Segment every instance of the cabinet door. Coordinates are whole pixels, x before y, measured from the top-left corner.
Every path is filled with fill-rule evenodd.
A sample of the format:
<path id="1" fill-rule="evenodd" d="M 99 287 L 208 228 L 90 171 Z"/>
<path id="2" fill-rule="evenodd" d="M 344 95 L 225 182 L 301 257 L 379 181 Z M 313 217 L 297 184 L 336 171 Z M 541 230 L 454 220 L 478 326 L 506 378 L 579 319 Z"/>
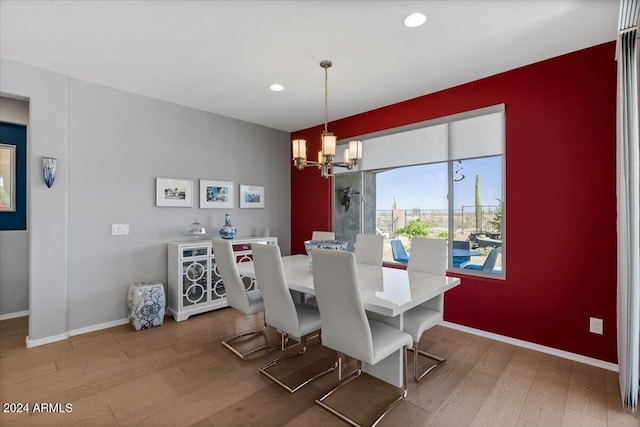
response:
<path id="1" fill-rule="evenodd" d="M 251 251 L 244 251 L 240 252 L 233 253 L 236 257 L 236 263 L 248 262 L 253 260 Z M 256 282 L 254 278 L 249 277 L 241 276 L 243 282 L 245 286 L 246 290 L 250 290 L 257 289 Z"/>
<path id="2" fill-rule="evenodd" d="M 219 300 L 226 297 L 226 291 L 222 279 L 218 270 L 218 267 L 215 258 L 211 258 L 211 300 L 214 301 Z"/>
<path id="3" fill-rule="evenodd" d="M 215 258 L 212 258 L 211 263 L 211 300 L 214 301 L 222 298 L 226 298 L 226 292 L 224 284 L 219 272 L 218 269 Z M 241 278 L 247 290 L 251 290 L 256 288 L 255 281 L 256 280 L 249 277 L 241 276 Z M 252 261 L 251 256 L 246 254 L 242 255 L 234 254 L 236 257 L 236 262 Z"/>
<path id="4" fill-rule="evenodd" d="M 206 258 L 202 259 L 182 260 L 182 307 L 188 307 L 200 304 L 204 304 L 209 301 L 208 290 L 209 260 Z"/>

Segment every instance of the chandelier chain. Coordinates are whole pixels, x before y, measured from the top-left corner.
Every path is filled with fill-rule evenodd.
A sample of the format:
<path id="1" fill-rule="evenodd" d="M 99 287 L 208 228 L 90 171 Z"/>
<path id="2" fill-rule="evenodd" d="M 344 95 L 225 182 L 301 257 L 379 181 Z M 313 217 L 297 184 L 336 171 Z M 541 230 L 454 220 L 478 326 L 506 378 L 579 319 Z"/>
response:
<path id="1" fill-rule="evenodd" d="M 325 75 L 325 88 L 324 86 L 325 94 L 325 109 L 324 132 L 327 133 L 328 131 L 328 67 L 324 67 Z"/>

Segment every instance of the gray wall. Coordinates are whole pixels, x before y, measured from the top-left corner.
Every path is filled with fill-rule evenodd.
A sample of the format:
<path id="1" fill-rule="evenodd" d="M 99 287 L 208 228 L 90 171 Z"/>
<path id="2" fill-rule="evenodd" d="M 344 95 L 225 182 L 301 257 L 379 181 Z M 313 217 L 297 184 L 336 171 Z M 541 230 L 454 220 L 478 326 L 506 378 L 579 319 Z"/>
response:
<path id="1" fill-rule="evenodd" d="M 375 173 L 369 172 L 347 172 L 336 174 L 334 181 L 334 223 L 333 227 L 337 240 L 344 240 L 349 242 L 348 251 L 355 251 L 355 241 L 358 233 L 371 234 L 376 234 L 376 219 L 375 215 L 376 205 L 376 182 Z M 352 196 L 348 211 L 345 212 L 345 206 L 342 205 L 343 194 L 342 190 L 347 187 L 351 187 L 354 192 Z M 364 223 L 361 224 L 363 219 L 361 215 L 364 211 Z M 364 179 L 364 187 L 361 183 Z M 362 203 L 364 203 L 364 209 L 362 209 Z"/>
<path id="2" fill-rule="evenodd" d="M 29 308 L 28 297 L 29 275 L 29 235 L 28 230 L 11 230 L 9 231 L 0 231 L 0 319 L 25 314 Z M 0 121 L 28 126 L 29 107 L 28 102 L 0 96 Z"/>
<path id="3" fill-rule="evenodd" d="M 29 333 L 32 340 L 46 340 L 66 333 L 119 321 L 125 317 L 125 298 L 128 284 L 135 281 L 156 279 L 166 283 L 167 269 L 166 242 L 183 239 L 182 230 L 196 218 L 213 232 L 223 225 L 225 213 L 230 212 L 240 236 L 256 235 L 267 225 L 279 240 L 283 254 L 290 254 L 290 174 L 288 133 L 80 81 L 10 61 L 2 60 L 0 86 L 1 92 L 29 97 L 31 104 L 31 128 L 57 128 L 65 131 L 56 150 L 44 146 L 44 140 L 32 133 L 30 141 L 30 204 L 41 206 L 50 198 L 55 198 L 54 212 L 29 210 L 31 257 L 30 280 L 31 306 Z M 155 207 L 155 177 L 172 177 L 194 179 L 194 208 Z M 236 185 L 236 208 L 229 210 L 199 209 L 199 183 L 200 178 L 234 181 Z M 266 209 L 238 209 L 237 184 L 265 184 Z M 34 165 L 44 155 L 58 156 L 58 178 L 51 189 L 47 189 Z M 34 114 L 34 108 L 39 102 L 53 108 L 58 90 L 64 90 L 63 113 L 48 117 Z M 54 293 L 55 313 L 48 309 L 40 316 L 32 300 Z M 114 223 L 128 223 L 131 233 L 126 236 L 110 236 L 110 226 Z M 56 77 L 52 89 L 32 76 Z M 39 248 L 53 249 L 58 255 L 46 260 Z M 45 278 L 47 270 L 60 276 L 53 286 Z M 39 324 L 55 318 L 55 327 Z M 45 274 L 34 274 L 43 263 Z M 47 215 L 53 215 L 58 226 L 53 225 Z M 52 235 L 51 227 L 56 227 L 56 236 Z"/>
<path id="4" fill-rule="evenodd" d="M 349 241 L 348 250 L 354 252 L 356 236 L 360 231 L 361 219 L 360 215 L 362 198 L 361 177 L 361 172 L 354 172 L 350 173 L 345 173 L 337 174 L 334 179 L 334 223 L 333 228 L 337 240 Z M 349 206 L 348 211 L 345 211 L 345 206 L 342 205 L 343 191 L 346 187 L 351 187 L 353 191 L 361 194 L 353 194 Z"/>
<path id="5" fill-rule="evenodd" d="M 66 338 L 67 288 L 67 161 L 67 80 L 65 76 L 14 62 L 0 59 L 0 93 L 29 100 L 29 125 L 27 169 L 27 222 L 29 230 L 29 327 L 28 346 Z M 58 163 L 58 176 L 55 185 L 49 190 L 43 182 L 41 160 L 43 156 L 57 157 L 63 161 Z"/>

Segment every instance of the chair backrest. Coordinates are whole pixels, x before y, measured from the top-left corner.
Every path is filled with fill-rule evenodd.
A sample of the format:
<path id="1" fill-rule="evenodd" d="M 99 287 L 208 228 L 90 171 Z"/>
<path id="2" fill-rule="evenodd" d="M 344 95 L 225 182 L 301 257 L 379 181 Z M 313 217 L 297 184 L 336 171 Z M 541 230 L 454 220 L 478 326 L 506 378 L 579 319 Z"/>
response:
<path id="1" fill-rule="evenodd" d="M 454 240 L 453 243 L 453 248 L 458 249 L 462 249 L 471 250 L 471 246 L 472 242 L 470 241 L 466 241 Z"/>
<path id="2" fill-rule="evenodd" d="M 491 250 L 484 262 L 481 271 L 486 272 L 492 272 L 495 266 L 497 259 L 497 258 L 501 251 L 501 247 L 496 247 Z"/>
<path id="3" fill-rule="evenodd" d="M 407 270 L 434 274 L 445 275 L 446 271 L 446 257 L 447 241 L 443 239 L 438 239 L 418 237 L 414 237 L 411 241 L 411 254 Z"/>
<path id="4" fill-rule="evenodd" d="M 293 334 L 297 334 L 299 329 L 299 321 L 296 309 L 287 285 L 283 270 L 280 249 L 277 245 L 259 244 L 253 244 L 252 249 L 254 265 L 257 283 L 261 290 L 264 304 L 265 318 L 266 323 L 283 332 Z"/>
<path id="5" fill-rule="evenodd" d="M 322 231 L 313 231 L 312 236 L 312 240 L 335 240 L 335 234 L 334 232 Z"/>
<path id="6" fill-rule="evenodd" d="M 357 263 L 374 265 L 377 266 L 382 266 L 384 241 L 383 236 L 377 235 L 358 234 L 356 237 L 355 248 L 355 257 Z"/>
<path id="7" fill-rule="evenodd" d="M 363 361 L 373 360 L 373 343 L 371 330 L 364 309 L 359 287 L 355 259 L 355 255 L 349 252 L 318 249 L 312 252 L 314 286 L 321 319 L 322 337 L 323 345 L 350 356 Z"/>
<path id="8" fill-rule="evenodd" d="M 399 240 L 391 240 L 390 242 L 393 256 L 394 260 L 398 262 L 407 263 L 409 262 L 409 258 L 407 253 L 401 241 Z"/>
<path id="9" fill-rule="evenodd" d="M 213 238 L 213 251 L 218 272 L 224 284 L 226 294 L 227 302 L 230 306 L 239 310 L 248 315 L 250 309 L 250 305 L 246 289 L 238 272 L 232 247 L 231 242 L 227 240 L 217 238 Z"/>

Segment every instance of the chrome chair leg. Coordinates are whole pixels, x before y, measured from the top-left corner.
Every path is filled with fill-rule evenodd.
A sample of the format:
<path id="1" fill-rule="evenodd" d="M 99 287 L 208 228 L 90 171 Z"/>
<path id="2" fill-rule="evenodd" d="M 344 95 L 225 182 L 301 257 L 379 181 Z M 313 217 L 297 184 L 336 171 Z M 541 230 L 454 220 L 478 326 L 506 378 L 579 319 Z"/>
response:
<path id="1" fill-rule="evenodd" d="M 350 372 L 345 377 L 343 373 L 343 369 L 347 366 L 347 357 L 343 353 L 337 352 L 337 359 L 336 364 L 338 367 L 338 380 L 341 381 L 344 379 L 349 377 L 354 374 L 358 377 L 361 373 L 361 363 L 358 359 L 356 368 Z"/>
<path id="2" fill-rule="evenodd" d="M 346 376 L 344 381 L 340 381 L 339 384 L 329 391 L 319 399 L 316 400 L 316 403 L 348 423 L 356 427 L 363 427 L 354 420 L 350 418 L 345 414 L 335 409 L 324 402 L 327 398 L 343 386 L 358 378 L 361 374 L 361 361 L 357 361 L 357 368 Z M 407 364 L 407 347 L 403 347 L 403 385 L 402 392 L 399 396 L 380 412 L 373 424 L 370 425 L 373 427 L 377 425 L 387 413 L 407 397 L 407 376 L 406 372 Z M 342 362 L 340 355 L 338 353 L 339 379 L 342 380 L 341 374 Z"/>
<path id="3" fill-rule="evenodd" d="M 227 339 L 222 341 L 222 345 L 228 349 L 241 359 L 244 360 L 253 355 L 262 351 L 279 346 L 279 344 L 266 344 L 262 346 L 252 350 L 246 353 L 241 353 L 237 350 L 231 345 L 233 342 L 253 336 L 257 336 L 262 335 L 267 339 L 265 334 L 267 327 L 266 322 L 261 330 L 244 333 Z"/>
<path id="4" fill-rule="evenodd" d="M 292 387 L 286 384 L 269 372 L 268 369 L 285 361 L 302 355 L 307 351 L 307 336 L 303 336 L 301 341 L 302 347 L 297 353 L 284 356 L 267 363 L 258 369 L 259 371 L 266 376 L 291 393 L 295 392 L 309 383 L 322 376 L 335 370 L 337 366 L 335 364 L 328 369 L 321 371 L 306 379 L 300 383 Z M 281 347 L 283 351 L 299 344 L 286 347 L 286 343 L 288 342 L 288 337 L 285 337 L 285 334 L 282 334 Z"/>
<path id="5" fill-rule="evenodd" d="M 346 376 L 344 378 L 342 372 L 344 364 L 340 353 L 338 353 L 337 358 L 336 364 L 338 369 L 338 377 L 339 383 L 333 388 L 326 393 L 321 398 L 316 400 L 316 403 L 343 419 L 349 421 L 345 416 L 324 403 L 324 400 L 343 386 L 348 383 L 356 379 L 360 376 L 362 372 L 361 367 L 361 363 L 358 359 L 357 363 L 357 367 Z"/>
<path id="6" fill-rule="evenodd" d="M 414 352 L 414 378 L 416 382 L 420 382 L 423 378 L 435 369 L 442 364 L 446 362 L 446 359 L 440 357 L 418 349 L 418 342 L 414 342 L 414 347 L 407 350 Z M 419 355 L 426 357 L 437 362 L 435 365 L 432 365 L 421 373 L 418 373 L 418 365 Z"/>

